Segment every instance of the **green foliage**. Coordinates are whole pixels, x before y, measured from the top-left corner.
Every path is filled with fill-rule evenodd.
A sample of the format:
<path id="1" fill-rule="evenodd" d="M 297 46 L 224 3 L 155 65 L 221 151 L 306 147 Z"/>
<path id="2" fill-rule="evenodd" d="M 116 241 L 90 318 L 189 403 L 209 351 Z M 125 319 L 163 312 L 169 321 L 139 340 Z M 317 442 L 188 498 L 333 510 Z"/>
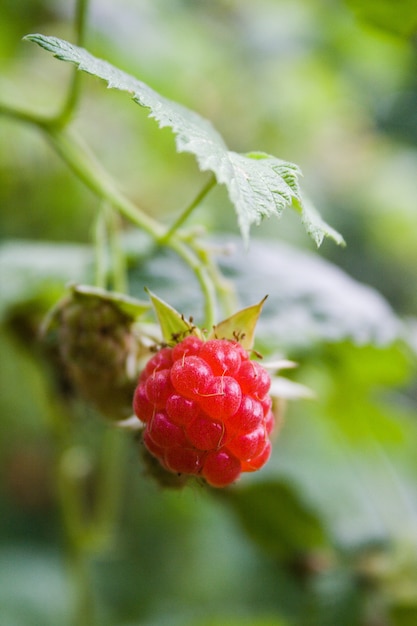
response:
<path id="1" fill-rule="evenodd" d="M 361 20 L 386 31 L 405 37 L 414 37 L 417 33 L 417 15 L 416 6 L 414 0 L 397 0 L 393 2 L 390 0 L 346 0 L 347 4 Z"/>
<path id="2" fill-rule="evenodd" d="M 189 623 L 189 626 L 286 626 L 288 622 L 278 617 L 261 616 L 252 618 L 243 615 L 238 617 L 230 616 L 205 619 L 201 621 L 194 621 Z"/>
<path id="3" fill-rule="evenodd" d="M 237 514 L 241 523 L 252 539 L 264 549 L 268 554 L 284 560 L 291 560 L 315 550 L 322 548 L 326 545 L 326 533 L 319 517 L 306 506 L 288 484 L 278 481 L 265 481 L 259 480 L 252 484 L 240 486 L 229 493 L 227 501 Z"/>
<path id="4" fill-rule="evenodd" d="M 150 116 L 157 120 L 161 128 L 166 126 L 171 127 L 176 136 L 177 148 L 179 152 L 189 152 L 195 155 L 201 170 L 210 170 L 215 174 L 218 182 L 226 185 L 231 200 L 237 212 L 238 220 L 243 237 L 247 242 L 251 223 L 259 224 L 262 218 L 280 214 L 285 207 L 296 203 L 298 207 L 303 207 L 303 201 L 300 194 L 297 181 L 298 167 L 293 164 L 262 153 L 240 154 L 228 150 L 222 138 L 209 122 L 190 110 L 161 96 L 147 85 L 102 60 L 96 58 L 85 50 L 57 38 L 34 34 L 25 37 L 54 54 L 58 59 L 76 64 L 79 69 L 107 81 L 108 87 L 128 92 L 135 102 L 151 111 Z M 343 238 L 308 209 L 302 209 L 303 223 L 319 246 L 325 236 L 332 237 L 339 244 L 343 242 Z"/>

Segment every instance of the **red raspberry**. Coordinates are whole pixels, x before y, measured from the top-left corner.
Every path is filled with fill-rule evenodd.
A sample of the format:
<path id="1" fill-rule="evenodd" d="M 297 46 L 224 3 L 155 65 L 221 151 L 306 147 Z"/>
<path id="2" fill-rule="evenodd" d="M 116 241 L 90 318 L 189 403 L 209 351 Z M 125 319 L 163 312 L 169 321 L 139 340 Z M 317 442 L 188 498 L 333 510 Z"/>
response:
<path id="1" fill-rule="evenodd" d="M 209 484 L 215 487 L 223 487 L 235 481 L 239 476 L 241 472 L 241 462 L 226 449 L 219 449 L 208 454 L 205 460 L 202 472 L 204 477 Z"/>
<path id="2" fill-rule="evenodd" d="M 185 356 L 199 356 L 200 349 L 201 349 L 204 343 L 198 336 L 190 335 L 182 341 L 175 346 L 172 350 L 172 359 L 175 361 Z"/>
<path id="3" fill-rule="evenodd" d="M 261 424 L 254 430 L 247 433 L 237 434 L 229 444 L 228 446 L 231 452 L 243 461 L 249 461 L 259 455 L 265 446 L 266 438 L 266 434 L 265 427 Z"/>
<path id="4" fill-rule="evenodd" d="M 270 435 L 274 427 L 275 423 L 275 419 L 274 415 L 271 410 L 270 410 L 265 417 L 265 421 L 264 421 L 267 434 Z"/>
<path id="5" fill-rule="evenodd" d="M 165 408 L 168 398 L 173 394 L 174 390 L 170 378 L 170 370 L 166 369 L 155 371 L 147 378 L 145 385 L 146 396 L 149 402 L 156 408 Z"/>
<path id="6" fill-rule="evenodd" d="M 171 380 L 177 392 L 189 398 L 198 400 L 205 392 L 213 376 L 213 374 L 208 364 L 201 358 L 194 356 L 184 357 L 182 359 L 175 361 L 171 369 Z"/>
<path id="7" fill-rule="evenodd" d="M 204 344 L 200 351 L 200 357 L 204 359 L 211 367 L 215 375 L 223 375 L 227 374 L 232 375 L 236 374 L 241 364 L 241 358 L 238 350 L 236 350 L 235 344 L 226 340 L 209 340 Z"/>
<path id="8" fill-rule="evenodd" d="M 191 422 L 185 429 L 185 433 L 190 443 L 199 450 L 209 450 L 218 449 L 224 441 L 225 437 L 225 428 L 222 422 L 213 420 L 202 413 L 202 414 Z"/>
<path id="9" fill-rule="evenodd" d="M 271 382 L 267 372 L 257 361 L 249 361 L 242 363 L 238 373 L 238 378 L 243 392 L 253 396 L 260 400 L 264 399 L 269 390 Z"/>
<path id="10" fill-rule="evenodd" d="M 134 398 L 134 412 L 145 424 L 143 440 L 148 451 L 159 460 L 162 466 L 172 472 L 193 476 L 200 476 L 213 487 L 224 487 L 237 480 L 242 472 L 251 472 L 261 468 L 269 458 L 271 450 L 269 436 L 274 422 L 269 395 L 270 379 L 266 371 L 258 362 L 250 360 L 248 353 L 238 342 L 219 339 L 204 342 L 198 337 L 190 335 L 172 348 L 164 348 L 151 358 L 140 377 Z"/>
<path id="11" fill-rule="evenodd" d="M 259 469 L 266 463 L 270 456 L 272 447 L 271 442 L 267 440 L 263 449 L 258 456 L 254 458 L 247 462 L 242 462 L 242 471 L 247 472 L 257 471 Z"/>
<path id="12" fill-rule="evenodd" d="M 174 393 L 168 397 L 166 404 L 166 410 L 168 415 L 173 422 L 182 425 L 186 425 L 199 415 L 201 412 L 200 406 L 194 401 Z"/>
<path id="13" fill-rule="evenodd" d="M 171 422 L 164 412 L 160 412 L 155 414 L 151 420 L 148 423 L 147 429 L 150 437 L 154 443 L 162 448 L 167 448 L 177 446 L 184 446 L 188 444 L 184 433 L 181 427 Z"/>
<path id="14" fill-rule="evenodd" d="M 172 364 L 172 350 L 169 348 L 162 348 L 149 360 L 141 376 L 141 379 L 147 378 L 151 374 L 156 371 L 163 369 L 170 368 Z"/>
<path id="15" fill-rule="evenodd" d="M 229 432 L 237 433 L 238 432 L 249 432 L 261 424 L 264 418 L 264 414 L 261 403 L 256 400 L 252 397 L 248 395 L 243 395 L 238 409 L 236 413 L 227 419 L 227 427 Z"/>
<path id="16" fill-rule="evenodd" d="M 205 393 L 200 396 L 200 405 L 205 412 L 211 417 L 217 419 L 224 419 L 230 417 L 236 413 L 241 403 L 242 393 L 239 383 L 233 378 L 229 376 L 219 376 L 211 379 L 207 385 Z"/>
<path id="17" fill-rule="evenodd" d="M 175 473 L 188 474 L 197 474 L 200 472 L 202 465 L 203 453 L 194 448 L 186 447 L 174 447 L 165 451 L 164 460 L 168 469 Z"/>
<path id="18" fill-rule="evenodd" d="M 133 403 L 133 408 L 136 415 L 141 417 L 140 418 L 143 422 L 147 422 L 151 419 L 155 412 L 155 408 L 149 401 L 147 397 L 146 390 L 146 384 L 143 382 L 136 387 Z"/>

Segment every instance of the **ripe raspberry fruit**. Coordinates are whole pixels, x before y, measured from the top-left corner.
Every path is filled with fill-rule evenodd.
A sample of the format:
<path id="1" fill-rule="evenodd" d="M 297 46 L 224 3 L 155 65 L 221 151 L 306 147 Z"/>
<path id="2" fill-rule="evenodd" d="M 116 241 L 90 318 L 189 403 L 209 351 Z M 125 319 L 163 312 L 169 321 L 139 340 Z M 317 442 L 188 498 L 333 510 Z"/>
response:
<path id="1" fill-rule="evenodd" d="M 197 336 L 189 335 L 173 347 L 163 348 L 150 359 L 140 376 L 133 403 L 135 414 L 145 424 L 143 440 L 148 452 L 160 461 L 161 466 L 172 472 L 201 477 L 213 487 L 224 487 L 236 481 L 242 472 L 251 472 L 261 468 L 269 458 L 271 449 L 269 437 L 273 424 L 273 416 L 268 392 L 270 385 L 269 375 L 258 362 L 250 360 L 248 352 L 236 341 L 221 339 L 211 339 L 205 342 Z"/>
<path id="2" fill-rule="evenodd" d="M 212 378 L 213 374 L 208 364 L 202 359 L 196 356 L 184 357 L 176 361 L 171 368 L 170 379 L 176 391 L 180 394 L 188 398 L 197 400 L 205 393 Z"/>
<path id="3" fill-rule="evenodd" d="M 207 415 L 215 419 L 225 419 L 234 415 L 239 408 L 241 402 L 242 394 L 239 383 L 232 376 L 217 376 L 210 379 L 205 389 L 205 393 L 200 395 L 200 405 Z"/>
<path id="4" fill-rule="evenodd" d="M 267 372 L 257 361 L 249 361 L 242 363 L 238 373 L 240 383 L 244 392 L 251 395 L 257 399 L 261 400 L 265 397 L 269 390 L 271 382 Z"/>
<path id="5" fill-rule="evenodd" d="M 234 343 L 226 340 L 209 340 L 203 344 L 200 353 L 200 357 L 204 359 L 211 367 L 215 375 L 223 375 L 227 374 L 232 375 L 236 374 L 241 364 L 241 356 Z"/>

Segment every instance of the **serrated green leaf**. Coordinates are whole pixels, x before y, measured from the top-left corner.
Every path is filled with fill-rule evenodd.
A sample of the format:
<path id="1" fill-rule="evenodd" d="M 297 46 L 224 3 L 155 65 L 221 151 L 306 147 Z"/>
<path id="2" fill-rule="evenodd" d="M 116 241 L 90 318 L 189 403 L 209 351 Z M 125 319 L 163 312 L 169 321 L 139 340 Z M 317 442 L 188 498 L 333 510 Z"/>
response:
<path id="1" fill-rule="evenodd" d="M 294 199 L 293 204 L 293 208 L 301 214 L 302 223 L 303 223 L 308 233 L 316 243 L 317 247 L 320 247 L 325 237 L 330 237 L 339 245 L 345 246 L 346 244 L 342 236 L 324 221 L 310 200 L 309 200 L 304 197 L 301 199 Z"/>
<path id="2" fill-rule="evenodd" d="M 200 336 L 200 331 L 188 320 L 171 306 L 150 291 L 146 290 L 150 297 L 157 317 L 159 322 L 162 334 L 163 340 L 168 343 L 172 343 L 176 336 L 184 337 L 190 334 L 194 334 Z"/>
<path id="3" fill-rule="evenodd" d="M 216 337 L 220 339 L 239 340 L 240 344 L 247 350 L 251 350 L 254 343 L 256 325 L 267 295 L 258 304 L 245 308 L 239 311 L 225 320 L 221 322 L 214 327 L 210 337 Z"/>
<path id="4" fill-rule="evenodd" d="M 293 198 L 297 197 L 293 189 L 283 177 L 292 167 L 294 172 L 298 170 L 297 166 L 268 155 L 263 155 L 262 158 L 239 154 L 234 152 L 229 152 L 228 156 L 233 168 L 231 175 L 223 180 L 218 180 L 225 183 L 228 189 L 230 198 L 236 208 L 240 229 L 245 242 L 249 237 L 249 232 L 251 224 L 259 224 L 263 219 L 274 215 L 279 217 L 287 206 L 291 206 Z"/>
<path id="5" fill-rule="evenodd" d="M 80 70 L 107 81 L 108 87 L 128 92 L 136 103 L 150 110 L 150 116 L 159 122 L 160 127 L 170 127 L 176 136 L 176 144 L 178 152 L 188 152 L 194 155 L 202 171 L 212 171 L 218 183 L 225 185 L 236 212 L 243 239 L 247 242 L 251 225 L 260 223 L 263 218 L 274 215 L 279 217 L 285 208 L 294 206 L 294 202 L 302 203 L 298 182 L 299 169 L 296 165 L 259 152 L 254 152 L 244 155 L 229 150 L 220 135 L 207 120 L 183 106 L 165 98 L 145 84 L 108 63 L 93 56 L 85 50 L 58 38 L 32 34 L 25 38 L 53 53 L 58 59 L 76 64 Z M 308 211 L 304 213 L 303 222 L 316 241 L 325 236 L 333 237 L 338 244 L 341 240 L 340 236 L 316 216 L 311 225 Z"/>

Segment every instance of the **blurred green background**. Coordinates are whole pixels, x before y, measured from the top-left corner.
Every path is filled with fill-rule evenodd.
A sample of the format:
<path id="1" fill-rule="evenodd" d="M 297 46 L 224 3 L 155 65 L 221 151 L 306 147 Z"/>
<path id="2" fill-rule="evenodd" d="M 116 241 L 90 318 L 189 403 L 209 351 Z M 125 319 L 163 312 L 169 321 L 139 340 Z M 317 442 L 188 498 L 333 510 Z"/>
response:
<path id="1" fill-rule="evenodd" d="M 242 305 L 271 294 L 259 330 L 259 348 L 267 355 L 282 354 L 300 363 L 290 378 L 311 387 L 318 398 L 290 403 L 272 460 L 259 475 L 246 477 L 228 492 L 211 492 L 195 487 L 179 491 L 162 490 L 145 473 L 134 442 L 124 441 L 117 524 L 106 550 L 90 547 L 89 565 L 98 625 L 185 626 L 410 626 L 417 623 L 417 386 L 415 380 L 417 340 L 417 11 L 413 2 L 274 0 L 119 0 L 91 0 L 88 50 L 145 81 L 158 91 L 209 118 L 234 151 L 262 150 L 298 164 L 304 173 L 303 184 L 326 220 L 343 234 L 348 246 L 340 249 L 328 240 L 317 253 L 295 214 L 268 221 L 255 230 L 249 252 L 239 247 L 235 215 L 223 188 L 215 188 L 190 220 L 204 225 L 217 246 L 235 245 L 235 255 L 219 259 L 224 272 L 235 281 Z M 0 465 L 0 621 L 7 626 L 70 624 L 75 593 L 64 558 L 65 539 L 60 517 L 55 476 L 58 442 L 56 414 L 68 413 L 72 457 L 67 460 L 88 484 L 89 499 L 96 497 L 96 475 L 105 457 L 106 426 L 89 406 L 58 391 L 37 342 L 37 325 L 69 281 L 91 281 L 92 252 L 89 246 L 98 204 L 34 129 L 0 115 L 0 278 L 1 282 Z M 176 154 L 172 133 L 158 126 L 124 94 L 107 90 L 97 80 L 84 76 L 81 104 L 74 125 L 131 198 L 147 211 L 168 223 L 195 195 L 206 181 L 190 155 Z M 63 100 L 71 69 L 22 39 L 25 34 L 37 32 L 73 40 L 73 4 L 59 0 L 0 0 L 0 102 L 53 114 Z M 199 314 L 198 290 L 187 270 L 170 254 L 155 250 L 147 239 L 130 230 L 126 235 L 132 294 L 142 299 L 145 284 L 188 314 Z"/>

